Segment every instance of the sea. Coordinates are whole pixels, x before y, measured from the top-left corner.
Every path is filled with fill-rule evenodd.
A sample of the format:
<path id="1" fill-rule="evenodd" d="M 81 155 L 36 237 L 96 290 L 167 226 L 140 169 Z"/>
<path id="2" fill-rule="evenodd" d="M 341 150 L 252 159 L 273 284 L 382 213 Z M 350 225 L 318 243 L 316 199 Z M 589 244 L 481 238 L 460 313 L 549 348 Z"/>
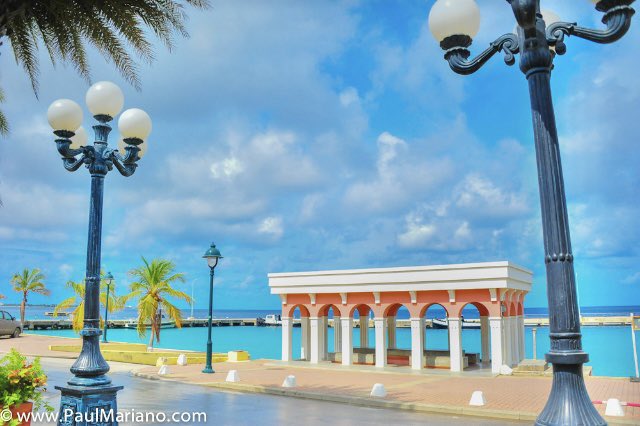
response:
<path id="1" fill-rule="evenodd" d="M 583 347 L 591 359 L 587 364 L 593 367 L 592 374 L 597 376 L 628 377 L 635 375 L 631 326 L 582 326 Z M 213 348 L 215 352 L 226 352 L 232 350 L 247 350 L 253 359 L 281 359 L 281 328 L 277 327 L 236 326 L 236 327 L 213 327 Z M 160 343 L 155 347 L 200 351 L 206 350 L 207 327 L 161 329 Z M 640 313 L 640 306 L 614 306 L 610 307 L 581 307 L 582 316 L 627 316 L 632 312 Z M 214 318 L 263 318 L 269 314 L 280 314 L 279 310 L 221 310 L 214 310 Z M 148 343 L 149 334 L 141 338 L 134 329 L 110 329 L 107 336 L 110 341 L 138 343 Z M 448 349 L 448 331 L 444 329 L 426 329 L 425 340 L 427 349 Z M 480 330 L 463 329 L 462 345 L 464 350 L 470 352 L 480 352 Z M 537 327 L 536 359 L 542 359 L 549 348 L 549 327 Z M 410 328 L 398 328 L 396 334 L 397 348 L 411 349 Z M 30 319 L 52 318 L 44 314 L 54 308 L 45 306 L 28 306 L 26 316 Z M 69 337 L 78 337 L 74 330 L 35 330 L 28 333 Z M 136 317 L 137 309 L 129 307 L 121 311 L 109 314 L 111 319 L 128 319 Z M 526 358 L 533 359 L 532 327 L 525 327 Z M 209 310 L 196 308 L 183 310 L 183 317 L 207 318 Z M 548 313 L 546 308 L 525 308 L 525 317 L 546 317 Z M 294 359 L 300 349 L 301 329 L 297 326 L 293 331 Z M 427 311 L 426 318 L 442 318 L 446 315 L 441 307 L 435 306 Z M 5 305 L 0 308 L 19 318 L 19 307 Z M 465 318 L 478 318 L 478 311 L 474 308 L 462 310 Z M 333 351 L 333 329 L 329 328 L 328 337 L 329 351 Z M 359 328 L 353 328 L 353 340 L 356 347 L 359 341 Z M 398 319 L 409 319 L 408 311 L 400 309 Z M 369 342 L 375 342 L 374 331 L 372 327 L 369 331 Z"/>

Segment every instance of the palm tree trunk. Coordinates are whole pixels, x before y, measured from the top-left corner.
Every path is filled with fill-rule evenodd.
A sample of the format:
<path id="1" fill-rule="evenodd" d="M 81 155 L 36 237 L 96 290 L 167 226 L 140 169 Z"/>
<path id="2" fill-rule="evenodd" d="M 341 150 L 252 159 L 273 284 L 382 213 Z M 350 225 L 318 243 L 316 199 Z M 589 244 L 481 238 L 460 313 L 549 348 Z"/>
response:
<path id="1" fill-rule="evenodd" d="M 27 299 L 27 291 L 23 292 L 23 299 L 20 306 L 20 311 L 21 321 L 24 327 L 25 319 L 25 315 Z"/>

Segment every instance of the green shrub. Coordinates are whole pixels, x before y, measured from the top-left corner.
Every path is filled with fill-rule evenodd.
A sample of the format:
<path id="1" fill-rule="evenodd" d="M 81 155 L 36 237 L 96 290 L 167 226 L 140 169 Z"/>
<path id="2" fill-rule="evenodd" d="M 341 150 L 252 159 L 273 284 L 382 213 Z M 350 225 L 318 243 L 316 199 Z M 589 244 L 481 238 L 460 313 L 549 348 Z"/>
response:
<path id="1" fill-rule="evenodd" d="M 42 393 L 46 391 L 46 387 L 47 378 L 40 364 L 40 358 L 35 358 L 31 364 L 23 354 L 12 348 L 10 352 L 0 359 L 0 408 L 16 406 L 29 401 L 33 402 L 34 409 L 37 410 L 44 408 L 48 411 L 53 411 L 53 408 L 43 400 Z"/>

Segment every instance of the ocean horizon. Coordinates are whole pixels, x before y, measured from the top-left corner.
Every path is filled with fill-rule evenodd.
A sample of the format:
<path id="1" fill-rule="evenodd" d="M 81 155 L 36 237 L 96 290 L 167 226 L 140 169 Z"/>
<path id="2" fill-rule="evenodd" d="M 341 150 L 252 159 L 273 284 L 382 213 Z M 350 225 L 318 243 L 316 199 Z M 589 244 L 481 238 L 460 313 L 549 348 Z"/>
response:
<path id="1" fill-rule="evenodd" d="M 581 315 L 586 316 L 628 316 L 632 313 L 640 314 L 640 305 L 628 305 L 626 306 L 586 306 L 580 307 Z M 276 308 L 256 309 L 222 309 L 213 307 L 213 318 L 262 318 L 270 314 L 280 314 L 281 310 Z M 52 317 L 44 314 L 54 310 L 55 305 L 27 305 L 26 314 L 26 319 L 51 319 Z M 137 317 L 137 310 L 134 305 L 117 312 L 109 313 L 109 319 L 132 319 Z M 548 316 L 548 307 L 524 307 L 524 313 L 526 318 L 538 318 Z M 441 318 L 446 316 L 444 309 L 438 305 L 433 305 L 427 310 L 426 318 Z M 479 318 L 479 313 L 475 307 L 469 305 L 463 309 L 464 318 Z M 0 305 L 0 310 L 4 310 L 19 318 L 19 305 L 13 304 Z M 193 307 L 193 318 L 208 318 L 208 308 L 199 308 Z M 408 319 L 409 315 L 407 309 L 403 307 L 398 312 L 397 319 Z M 182 308 L 181 311 L 184 318 L 191 317 L 191 308 Z M 72 307 L 65 312 L 72 312 Z M 296 311 L 297 318 L 300 311 Z"/>

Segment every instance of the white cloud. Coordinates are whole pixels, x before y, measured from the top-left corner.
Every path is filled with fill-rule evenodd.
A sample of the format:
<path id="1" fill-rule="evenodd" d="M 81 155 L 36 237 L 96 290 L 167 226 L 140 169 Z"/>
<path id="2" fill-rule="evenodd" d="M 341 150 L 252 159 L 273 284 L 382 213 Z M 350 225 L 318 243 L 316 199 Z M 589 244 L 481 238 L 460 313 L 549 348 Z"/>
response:
<path id="1" fill-rule="evenodd" d="M 406 232 L 398 236 L 398 243 L 400 247 L 407 248 L 424 248 L 429 242 L 436 232 L 436 228 L 434 225 L 422 223 L 423 218 L 411 213 L 406 219 Z"/>
<path id="2" fill-rule="evenodd" d="M 264 234 L 271 236 L 276 239 L 281 238 L 284 232 L 283 226 L 283 222 L 281 217 L 274 216 L 265 218 L 258 226 L 258 232 Z"/>

